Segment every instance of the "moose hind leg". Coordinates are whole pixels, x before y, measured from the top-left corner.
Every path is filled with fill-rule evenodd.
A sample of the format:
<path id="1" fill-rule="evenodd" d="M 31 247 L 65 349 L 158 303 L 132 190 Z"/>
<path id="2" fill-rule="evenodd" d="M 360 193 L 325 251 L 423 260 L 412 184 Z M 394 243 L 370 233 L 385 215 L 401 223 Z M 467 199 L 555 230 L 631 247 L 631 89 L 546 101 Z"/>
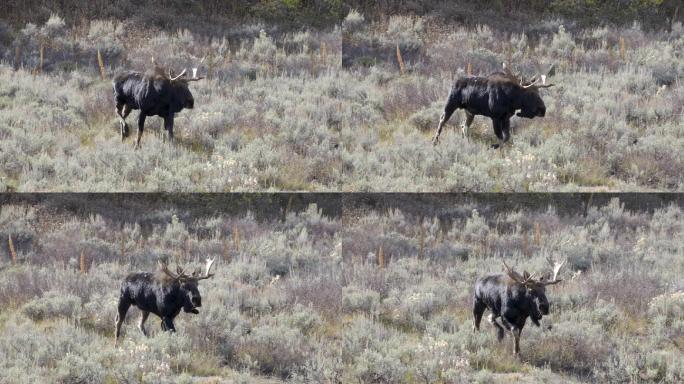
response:
<path id="1" fill-rule="evenodd" d="M 439 138 L 441 134 L 444 125 L 450 118 L 454 112 L 457 108 L 457 104 L 450 95 L 449 99 L 440 118 L 437 129 L 432 141 L 433 145 L 437 145 L 439 142 Z"/>
<path id="2" fill-rule="evenodd" d="M 121 327 L 125 319 L 128 310 L 131 305 L 129 301 L 124 298 L 120 298 L 119 300 L 115 322 L 115 345 L 117 344 L 120 333 Z"/>
<path id="3" fill-rule="evenodd" d="M 474 318 L 473 331 L 479 331 L 480 324 L 483 314 L 486 309 L 486 305 L 480 301 L 476 299 L 473 304 L 473 314 Z"/>

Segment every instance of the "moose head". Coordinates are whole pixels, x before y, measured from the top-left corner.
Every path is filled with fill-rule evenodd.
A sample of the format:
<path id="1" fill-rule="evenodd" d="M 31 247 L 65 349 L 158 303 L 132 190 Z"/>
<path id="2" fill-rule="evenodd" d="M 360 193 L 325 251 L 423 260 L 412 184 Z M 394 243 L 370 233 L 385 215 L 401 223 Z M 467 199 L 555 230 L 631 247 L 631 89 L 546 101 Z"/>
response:
<path id="1" fill-rule="evenodd" d="M 186 312 L 198 313 L 197 308 L 201 307 L 201 297 L 198 288 L 198 281 L 210 278 L 214 276 L 210 271 L 215 259 L 207 259 L 204 274 L 201 274 L 201 269 L 197 268 L 192 274 L 188 275 L 181 266 L 177 266 L 176 274 L 170 271 L 166 262 L 159 261 L 159 268 L 162 273 L 173 282 L 178 283 L 183 296 L 185 299 L 183 304 Z"/>
<path id="2" fill-rule="evenodd" d="M 196 67 L 192 68 L 192 78 L 187 78 L 187 68 L 183 69 L 180 74 L 174 76 L 174 71 L 170 69 L 166 71 L 156 63 L 155 59 L 152 58 L 155 74 L 159 77 L 167 80 L 170 85 L 172 90 L 171 94 L 173 95 L 175 100 L 171 103 L 173 107 L 179 111 L 182 109 L 194 109 L 194 99 L 192 94 L 189 89 L 189 83 L 192 82 L 204 79 L 204 77 L 198 77 L 197 74 L 198 68 Z"/>
<path id="3" fill-rule="evenodd" d="M 509 278 L 515 283 L 525 287 L 527 296 L 535 303 L 539 313 L 532 313 L 533 320 L 540 320 L 542 315 L 548 315 L 549 311 L 549 303 L 546 294 L 546 286 L 556 284 L 563 281 L 557 277 L 560 270 L 567 261 L 559 262 L 554 262 L 547 258 L 547 262 L 552 265 L 552 273 L 542 274 L 534 274 L 524 271 L 522 275 L 511 268 L 502 260 L 505 271 Z"/>
<path id="4" fill-rule="evenodd" d="M 521 111 L 515 115 L 526 118 L 545 117 L 546 107 L 539 93 L 539 89 L 555 86 L 555 84 L 547 83 L 547 78 L 551 76 L 555 73 L 555 65 L 553 64 L 542 75 L 542 71 L 527 80 L 520 72 L 514 74 L 504 62 L 503 67 L 504 75 L 519 85 L 522 90 L 520 97 Z"/>

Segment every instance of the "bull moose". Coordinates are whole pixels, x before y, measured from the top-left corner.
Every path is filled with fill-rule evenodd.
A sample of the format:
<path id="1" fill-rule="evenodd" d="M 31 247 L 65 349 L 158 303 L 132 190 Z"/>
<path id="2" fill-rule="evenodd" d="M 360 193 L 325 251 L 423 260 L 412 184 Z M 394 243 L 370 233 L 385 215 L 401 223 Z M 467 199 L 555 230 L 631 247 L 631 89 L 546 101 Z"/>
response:
<path id="1" fill-rule="evenodd" d="M 167 73 L 155 63 L 153 58 L 154 70 L 145 73 L 130 71 L 116 75 L 112 82 L 116 104 L 116 112 L 119 117 L 119 122 L 122 140 L 129 136 L 129 127 L 125 120 L 132 110 L 140 110 L 138 117 L 138 128 L 135 149 L 139 148 L 145 122 L 147 116 L 159 116 L 163 118 L 169 141 L 173 142 L 173 129 L 174 115 L 184 109 L 192 109 L 194 105 L 194 98 L 188 87 L 189 83 L 203 79 L 197 76 L 197 68 L 193 68 L 193 78 L 187 78 L 185 68 L 178 76 L 173 76 L 173 72 Z"/>
<path id="2" fill-rule="evenodd" d="M 144 326 L 150 312 L 161 318 L 161 327 L 163 331 L 175 332 L 173 321 L 182 309 L 184 312 L 198 314 L 197 308 L 201 307 L 201 298 L 198 288 L 198 281 L 213 277 L 210 271 L 215 259 L 207 259 L 205 273 L 201 275 L 201 269 L 197 269 L 189 276 L 179 266 L 175 274 L 169 270 L 166 262 L 159 261 L 159 270 L 155 273 L 146 272 L 134 273 L 127 276 L 122 283 L 118 303 L 118 309 L 116 317 L 115 344 L 118 342 L 121 326 L 131 305 L 138 307 L 142 313 L 138 326 L 143 335 L 148 336 Z"/>
<path id="3" fill-rule="evenodd" d="M 476 76 L 466 77 L 457 79 L 450 92 L 433 139 L 433 144 L 437 145 L 444 125 L 458 108 L 465 109 L 466 118 L 461 127 L 463 137 L 468 138 L 468 130 L 473 121 L 475 115 L 483 115 L 491 118 L 494 131 L 500 143 L 492 146 L 498 148 L 510 139 L 510 119 L 518 109 L 517 116 L 526 118 L 545 117 L 546 107 L 539 94 L 539 89 L 554 86 L 554 84 L 547 84 L 546 80 L 553 70 L 553 66 L 543 75 L 534 77 L 526 81 L 523 77 L 513 74 L 504 64 L 504 71 L 495 72 L 486 77 Z"/>
<path id="4" fill-rule="evenodd" d="M 553 277 L 547 274 L 537 278 L 535 274 L 530 275 L 526 270 L 522 275 L 512 269 L 503 260 L 503 265 L 506 273 L 488 275 L 477 279 L 475 286 L 473 305 L 474 325 L 473 331 L 479 331 L 480 322 L 485 310 L 489 308 L 490 314 L 488 320 L 497 330 L 497 338 L 500 342 L 504 336 L 504 328 L 512 333 L 514 340 L 514 355 L 519 356 L 519 339 L 527 318 L 530 317 L 533 323 L 539 327 L 543 315 L 549 315 L 549 304 L 545 291 L 545 286 L 559 283 L 558 273 L 566 261 L 553 263 Z M 501 325 L 496 319 L 501 318 Z"/>

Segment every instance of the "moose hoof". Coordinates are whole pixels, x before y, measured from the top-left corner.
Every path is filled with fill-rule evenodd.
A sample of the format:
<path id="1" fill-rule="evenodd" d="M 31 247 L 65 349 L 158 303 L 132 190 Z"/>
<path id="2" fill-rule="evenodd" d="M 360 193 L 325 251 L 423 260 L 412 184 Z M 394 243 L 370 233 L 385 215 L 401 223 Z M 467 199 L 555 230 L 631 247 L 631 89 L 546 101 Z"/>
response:
<path id="1" fill-rule="evenodd" d="M 500 144 L 496 143 L 497 144 L 492 144 L 491 147 L 491 149 L 498 149 L 502 146 Z"/>
<path id="2" fill-rule="evenodd" d="M 439 143 L 439 139 L 438 137 L 434 137 L 432 140 L 432 142 L 433 146 L 437 146 Z"/>

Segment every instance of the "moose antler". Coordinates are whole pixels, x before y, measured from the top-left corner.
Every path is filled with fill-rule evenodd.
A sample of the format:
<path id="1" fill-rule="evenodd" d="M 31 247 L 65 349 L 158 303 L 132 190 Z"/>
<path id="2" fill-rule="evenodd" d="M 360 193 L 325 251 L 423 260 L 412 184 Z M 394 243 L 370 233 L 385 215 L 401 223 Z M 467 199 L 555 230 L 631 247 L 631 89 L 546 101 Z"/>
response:
<path id="1" fill-rule="evenodd" d="M 206 259 L 206 270 L 204 275 L 200 276 L 198 271 L 193 272 L 192 275 L 188 275 L 181 266 L 177 266 L 177 273 L 174 273 L 169 270 L 168 265 L 165 261 L 159 260 L 158 262 L 161 273 L 162 272 L 172 279 L 174 280 L 181 281 L 196 280 L 196 281 L 210 278 L 215 275 L 209 273 L 214 263 L 215 259 Z"/>
<path id="2" fill-rule="evenodd" d="M 153 65 L 155 74 L 160 77 L 163 78 L 170 79 L 172 75 L 170 71 L 168 72 L 170 73 L 165 73 L 164 68 L 161 66 L 159 64 L 154 57 L 153 58 L 152 56 L 151 61 Z"/>
<path id="3" fill-rule="evenodd" d="M 184 76 L 187 70 L 188 69 L 184 69 L 180 74 L 174 77 L 168 76 L 170 77 L 170 81 L 175 81 Z"/>
<path id="4" fill-rule="evenodd" d="M 553 275 L 551 279 L 548 281 L 544 281 L 544 279 L 540 280 L 540 283 L 544 285 L 549 285 L 556 284 L 562 281 L 562 279 L 558 279 L 558 274 L 560 270 L 565 264 L 567 261 L 567 259 L 565 259 L 561 262 L 553 261 L 548 257 L 546 257 L 547 262 L 552 266 Z"/>
<path id="5" fill-rule="evenodd" d="M 523 272 L 523 275 L 521 275 L 506 264 L 504 260 L 502 260 L 503 265 L 509 277 L 516 282 L 524 285 L 528 285 L 537 281 L 534 279 L 536 278 L 535 274 L 530 274 L 526 271 Z"/>
<path id="6" fill-rule="evenodd" d="M 548 88 L 553 86 L 556 84 L 546 84 L 546 75 L 542 75 L 541 74 L 540 79 L 536 79 L 536 76 L 533 78 L 535 80 L 529 83 L 531 84 L 524 85 L 520 85 L 525 89 L 533 88 L 535 89 L 544 88 Z M 541 80 L 541 84 L 538 85 L 539 80 Z"/>
<path id="7" fill-rule="evenodd" d="M 192 67 L 192 78 L 188 79 L 184 78 L 187 71 L 187 69 L 184 69 L 179 75 L 175 76 L 169 75 L 169 80 L 172 81 L 176 81 L 179 79 L 181 79 L 187 82 L 194 81 L 198 81 L 204 79 L 204 77 L 199 77 L 197 76 L 197 72 L 198 68 L 194 67 L 193 69 Z"/>
<path id="8" fill-rule="evenodd" d="M 198 68 L 197 67 L 193 67 L 195 68 L 192 68 L 192 78 L 188 79 L 185 80 L 188 81 L 196 81 L 204 79 L 204 77 L 199 77 L 197 76 L 197 72 Z"/>
<path id="9" fill-rule="evenodd" d="M 547 77 L 555 75 L 555 63 L 553 63 L 546 72 L 545 74 L 542 74 L 541 67 L 537 64 L 536 66 L 539 73 L 539 79 L 536 75 L 530 79 L 529 83 L 524 85 L 523 85 L 521 81 L 521 86 L 526 89 L 530 88 L 537 89 L 544 88 L 548 88 L 553 86 L 556 84 L 546 84 Z M 541 80 L 541 84 L 537 84 L 539 80 Z"/>
<path id="10" fill-rule="evenodd" d="M 169 277 L 174 280 L 179 280 L 177 281 L 186 280 L 191 276 L 186 275 L 183 270 L 179 267 L 177 267 L 177 274 L 175 274 L 169 270 L 168 265 L 166 261 L 159 260 L 158 262 L 160 270 L 161 271 Z"/>
<path id="11" fill-rule="evenodd" d="M 207 258 L 206 261 L 206 268 L 204 276 L 199 276 L 194 278 L 197 280 L 207 279 L 212 277 L 215 275 L 209 273 L 213 264 L 216 258 L 212 259 Z"/>
<path id="12" fill-rule="evenodd" d="M 503 62 L 502 65 L 503 70 L 506 76 L 512 80 L 516 81 L 517 82 L 518 82 L 521 86 L 524 81 L 524 79 L 520 72 L 514 74 L 505 62 Z"/>

